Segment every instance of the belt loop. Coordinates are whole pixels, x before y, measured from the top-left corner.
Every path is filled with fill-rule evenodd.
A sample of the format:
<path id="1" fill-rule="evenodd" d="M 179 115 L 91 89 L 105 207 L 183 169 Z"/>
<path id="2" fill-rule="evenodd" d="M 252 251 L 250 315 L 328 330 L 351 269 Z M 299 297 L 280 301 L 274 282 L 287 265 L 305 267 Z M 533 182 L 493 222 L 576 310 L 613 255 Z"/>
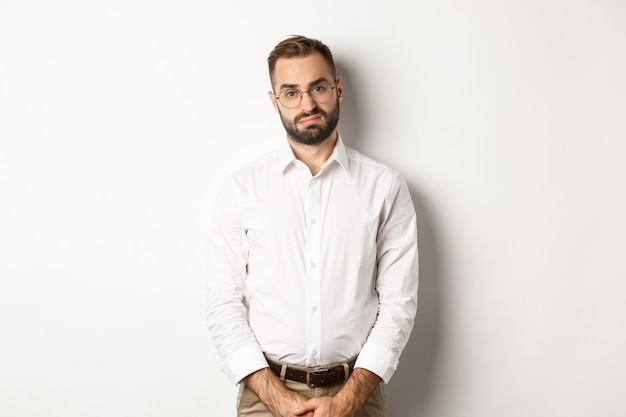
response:
<path id="1" fill-rule="evenodd" d="M 346 362 L 343 363 L 344 371 L 344 376 L 345 374 L 344 380 L 345 383 L 348 379 L 350 375 L 350 367 L 348 363 Z"/>
<path id="2" fill-rule="evenodd" d="M 286 375 L 287 367 L 286 363 L 281 362 L 281 369 L 279 378 L 284 384 L 286 381 Z"/>

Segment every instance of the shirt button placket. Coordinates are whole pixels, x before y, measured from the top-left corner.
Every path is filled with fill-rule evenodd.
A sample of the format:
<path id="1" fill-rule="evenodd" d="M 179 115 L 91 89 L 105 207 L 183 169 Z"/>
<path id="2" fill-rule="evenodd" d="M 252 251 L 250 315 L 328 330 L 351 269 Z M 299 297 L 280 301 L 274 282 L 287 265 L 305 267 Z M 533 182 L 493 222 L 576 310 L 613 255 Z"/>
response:
<path id="1" fill-rule="evenodd" d="M 320 190 L 322 182 L 317 178 L 312 178 L 309 183 L 307 195 L 307 230 L 306 234 L 307 242 L 307 255 L 309 262 L 307 288 L 307 304 L 308 308 L 307 333 L 307 354 L 309 363 L 313 365 L 319 365 L 320 358 L 321 336 L 321 317 L 319 309 L 320 308 L 321 276 L 320 260 L 321 236 L 320 220 L 321 208 L 321 192 Z"/>

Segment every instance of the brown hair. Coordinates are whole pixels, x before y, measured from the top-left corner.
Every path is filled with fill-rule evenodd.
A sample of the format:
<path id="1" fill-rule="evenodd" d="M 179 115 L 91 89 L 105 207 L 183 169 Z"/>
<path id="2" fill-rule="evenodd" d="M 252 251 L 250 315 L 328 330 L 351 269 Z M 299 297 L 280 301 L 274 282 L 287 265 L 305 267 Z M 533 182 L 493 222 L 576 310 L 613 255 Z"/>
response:
<path id="1" fill-rule="evenodd" d="M 315 52 L 320 53 L 330 67 L 334 79 L 336 76 L 335 67 L 332 54 L 328 46 L 316 39 L 308 38 L 304 36 L 294 35 L 277 44 L 270 53 L 267 60 L 270 78 L 273 86 L 274 80 L 274 72 L 276 63 L 279 58 L 288 58 L 303 57 Z"/>

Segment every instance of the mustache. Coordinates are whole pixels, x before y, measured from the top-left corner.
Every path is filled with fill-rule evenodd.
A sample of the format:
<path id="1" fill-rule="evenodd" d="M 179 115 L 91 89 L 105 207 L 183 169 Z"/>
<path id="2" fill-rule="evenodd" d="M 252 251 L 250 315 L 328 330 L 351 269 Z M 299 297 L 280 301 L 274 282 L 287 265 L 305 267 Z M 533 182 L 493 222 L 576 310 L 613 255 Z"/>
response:
<path id="1" fill-rule="evenodd" d="M 313 111 L 302 113 L 295 118 L 294 121 L 296 123 L 305 118 L 308 117 L 315 115 L 320 115 L 326 118 L 327 118 L 327 113 L 324 111 L 320 109 L 314 109 Z"/>

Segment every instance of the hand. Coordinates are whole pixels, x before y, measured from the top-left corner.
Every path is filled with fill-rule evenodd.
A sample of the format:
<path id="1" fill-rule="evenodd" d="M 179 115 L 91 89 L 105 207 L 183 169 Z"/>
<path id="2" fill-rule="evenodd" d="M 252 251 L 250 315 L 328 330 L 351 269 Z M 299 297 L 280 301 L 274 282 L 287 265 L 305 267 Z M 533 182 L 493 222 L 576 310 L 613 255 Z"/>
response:
<path id="1" fill-rule="evenodd" d="M 313 398 L 303 403 L 293 410 L 293 414 L 298 416 L 329 417 L 354 417 L 354 413 L 350 409 L 350 405 L 339 397 L 324 396 L 322 397 Z"/>
<path id="2" fill-rule="evenodd" d="M 294 409 L 293 414 L 297 416 L 308 416 L 312 412 L 314 417 L 353 417 L 356 413 L 363 405 L 373 390 L 381 381 L 377 375 L 363 368 L 354 369 L 347 382 L 337 394 L 331 397 L 327 396 L 310 399 Z"/>
<path id="3" fill-rule="evenodd" d="M 294 409 L 300 409 L 310 399 L 302 395 L 289 390 L 286 390 L 272 397 L 266 404 L 271 413 L 276 417 L 293 417 L 297 414 L 292 413 Z M 305 411 L 296 415 L 307 417 L 314 417 L 313 411 Z"/>

